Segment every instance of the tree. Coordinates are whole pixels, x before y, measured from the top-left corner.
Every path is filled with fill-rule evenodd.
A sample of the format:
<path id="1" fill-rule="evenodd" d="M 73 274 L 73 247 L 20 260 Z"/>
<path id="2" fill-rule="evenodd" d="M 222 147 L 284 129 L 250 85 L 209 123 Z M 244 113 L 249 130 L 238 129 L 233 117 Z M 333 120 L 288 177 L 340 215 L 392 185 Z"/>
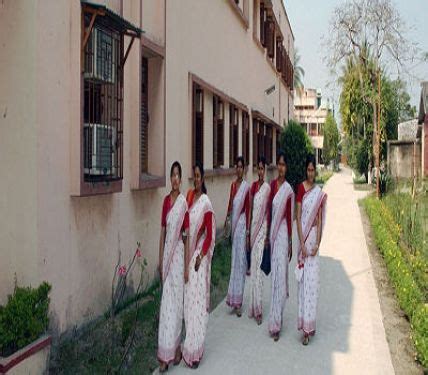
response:
<path id="1" fill-rule="evenodd" d="M 413 58 L 417 51 L 416 45 L 409 42 L 405 37 L 406 27 L 397 10 L 390 0 L 349 0 L 336 8 L 331 20 L 331 28 L 326 44 L 328 54 L 326 58 L 328 65 L 334 69 L 341 64 L 346 63 L 347 59 L 351 58 L 360 62 L 357 66 L 362 67 L 358 74 L 364 100 L 371 103 L 372 111 L 373 133 L 372 137 L 373 153 L 378 172 L 380 163 L 380 122 L 381 102 L 380 97 L 381 75 L 381 64 L 385 65 L 389 62 L 395 62 L 399 68 L 403 68 L 405 62 Z M 370 89 L 366 91 L 363 73 L 370 73 Z M 379 176 L 376 177 L 378 197 L 379 195 Z M 372 51 L 371 56 L 363 51 Z M 369 68 L 372 63 L 374 69 Z"/>
<path id="2" fill-rule="evenodd" d="M 302 182 L 305 178 L 305 164 L 307 155 L 314 152 L 309 138 L 300 124 L 294 120 L 290 120 L 281 134 L 280 143 L 282 150 L 284 150 L 287 156 L 287 180 L 295 191 L 298 184 Z"/>
<path id="3" fill-rule="evenodd" d="M 325 164 L 328 165 L 332 160 L 334 163 L 335 167 L 338 155 L 338 146 L 340 139 L 339 133 L 336 122 L 332 113 L 329 112 L 326 119 L 324 126 L 323 154 L 323 159 Z"/>
<path id="4" fill-rule="evenodd" d="M 294 83 L 294 87 L 297 88 L 303 88 L 303 78 L 305 74 L 305 72 L 303 68 L 299 65 L 300 61 L 300 56 L 296 47 L 294 50 L 294 78 L 293 76 Z"/>

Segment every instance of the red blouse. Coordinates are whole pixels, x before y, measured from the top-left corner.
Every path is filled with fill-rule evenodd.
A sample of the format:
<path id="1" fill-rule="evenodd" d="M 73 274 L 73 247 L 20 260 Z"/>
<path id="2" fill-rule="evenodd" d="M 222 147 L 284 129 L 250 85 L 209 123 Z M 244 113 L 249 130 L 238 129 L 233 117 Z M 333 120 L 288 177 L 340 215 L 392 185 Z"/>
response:
<path id="1" fill-rule="evenodd" d="M 168 194 L 165 198 L 163 203 L 161 219 L 161 225 L 162 227 L 166 227 L 166 218 L 169 212 L 172 208 L 173 206 L 171 200 L 171 196 Z M 182 229 L 185 230 L 189 228 L 189 215 L 187 211 L 186 211 L 183 223 L 183 225 Z"/>
<path id="2" fill-rule="evenodd" d="M 292 231 L 291 209 L 291 196 L 287 199 L 286 206 L 284 213 L 284 217 L 286 218 L 287 224 L 288 234 L 289 238 L 290 238 Z M 277 178 L 271 182 L 271 193 L 269 203 L 269 213 L 271 213 L 273 201 L 274 198 L 279 189 L 278 182 Z"/>
<path id="3" fill-rule="evenodd" d="M 250 226 L 250 192 L 248 191 L 245 197 L 244 205 L 241 213 L 245 211 L 246 221 L 246 226 L 248 230 Z M 236 195 L 237 191 L 238 191 L 236 182 L 234 180 L 231 185 L 229 201 L 227 213 L 230 214 L 232 210 L 233 205 L 233 201 Z"/>
<path id="4" fill-rule="evenodd" d="M 302 202 L 303 197 L 306 192 L 305 188 L 303 183 L 302 183 L 298 185 L 297 190 L 296 201 L 300 203 Z"/>
<path id="5" fill-rule="evenodd" d="M 209 248 L 212 241 L 213 235 L 212 227 L 213 213 L 211 212 L 206 212 L 204 215 L 203 223 L 198 233 L 198 239 L 202 236 L 205 230 L 206 230 L 206 234 L 207 233 L 202 246 L 202 252 L 204 256 L 208 253 Z M 192 205 L 193 205 L 194 199 L 194 190 L 192 189 L 188 191 L 186 199 L 188 204 L 189 210 Z"/>

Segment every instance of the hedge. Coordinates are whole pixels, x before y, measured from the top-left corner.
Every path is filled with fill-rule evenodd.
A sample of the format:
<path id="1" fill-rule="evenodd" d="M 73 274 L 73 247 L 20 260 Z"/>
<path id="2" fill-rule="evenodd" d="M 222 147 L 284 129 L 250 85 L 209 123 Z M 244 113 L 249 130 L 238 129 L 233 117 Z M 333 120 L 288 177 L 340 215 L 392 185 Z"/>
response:
<path id="1" fill-rule="evenodd" d="M 368 215 L 371 223 L 376 243 L 385 260 L 390 277 L 394 286 L 399 304 L 410 320 L 412 331 L 412 338 L 418 354 L 418 358 L 424 367 L 428 367 L 428 305 L 424 299 L 424 295 L 414 277 L 412 273 L 412 267 L 407 262 L 402 250 L 399 245 L 399 227 L 390 219 L 393 217 L 383 202 L 373 197 L 369 197 L 363 200 L 363 204 Z"/>
<path id="2" fill-rule="evenodd" d="M 6 306 L 0 306 L 0 356 L 7 356 L 24 347 L 39 338 L 47 330 L 49 321 L 48 314 L 50 300 L 48 295 L 52 287 L 48 283 L 44 282 L 37 288 L 15 286 L 13 294 L 8 296 L 8 300 Z"/>

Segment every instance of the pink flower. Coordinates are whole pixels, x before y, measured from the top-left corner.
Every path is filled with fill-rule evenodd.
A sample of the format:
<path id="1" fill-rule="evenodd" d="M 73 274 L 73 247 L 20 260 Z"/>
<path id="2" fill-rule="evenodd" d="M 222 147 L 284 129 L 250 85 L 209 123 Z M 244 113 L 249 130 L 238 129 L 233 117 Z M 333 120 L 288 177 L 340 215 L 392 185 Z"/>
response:
<path id="1" fill-rule="evenodd" d="M 142 255 L 140 248 L 138 248 L 137 247 L 136 252 L 135 254 L 137 258 L 140 258 Z"/>
<path id="2" fill-rule="evenodd" d="M 126 273 L 126 267 L 127 266 L 124 265 L 120 266 L 118 272 L 120 276 L 124 276 Z"/>

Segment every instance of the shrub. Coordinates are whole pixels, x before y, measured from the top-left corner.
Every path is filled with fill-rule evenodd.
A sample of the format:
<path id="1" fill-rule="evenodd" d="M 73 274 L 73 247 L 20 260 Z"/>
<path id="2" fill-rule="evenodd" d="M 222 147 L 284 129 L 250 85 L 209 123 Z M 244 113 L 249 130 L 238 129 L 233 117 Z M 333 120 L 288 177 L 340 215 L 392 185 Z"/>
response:
<path id="1" fill-rule="evenodd" d="M 288 160 L 287 180 L 295 191 L 298 184 L 302 182 L 305 178 L 305 163 L 307 155 L 314 152 L 309 138 L 300 124 L 292 120 L 291 119 L 281 134 L 280 143 L 281 147 L 286 153 Z"/>
<path id="2" fill-rule="evenodd" d="M 4 306 L 0 306 L 0 355 L 7 356 L 24 347 L 39 338 L 47 329 L 49 321 L 48 314 L 50 298 L 48 297 L 51 287 L 48 283 L 44 282 L 36 289 L 29 287 L 15 287 L 13 294 L 8 296 L 8 303 Z"/>
<path id="3" fill-rule="evenodd" d="M 392 215 L 382 201 L 378 200 L 373 197 L 368 197 L 363 201 L 365 209 L 369 217 L 371 222 L 376 243 L 384 257 L 391 280 L 394 286 L 399 304 L 410 320 L 412 329 L 412 338 L 418 353 L 418 357 L 420 361 L 424 366 L 428 366 L 428 324 L 427 305 L 425 302 L 424 295 L 417 283 L 412 272 L 412 268 L 403 256 L 404 252 L 400 247 L 397 238 L 397 226 L 392 225 L 391 221 Z"/>

